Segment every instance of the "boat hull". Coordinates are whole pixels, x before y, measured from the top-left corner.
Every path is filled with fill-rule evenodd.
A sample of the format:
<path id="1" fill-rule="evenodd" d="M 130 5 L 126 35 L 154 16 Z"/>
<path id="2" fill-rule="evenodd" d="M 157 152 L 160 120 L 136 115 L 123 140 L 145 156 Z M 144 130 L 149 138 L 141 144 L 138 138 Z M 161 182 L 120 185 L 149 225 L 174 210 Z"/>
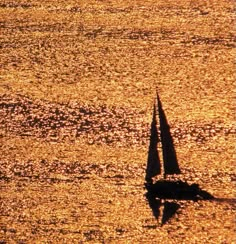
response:
<path id="1" fill-rule="evenodd" d="M 157 198 L 162 199 L 168 199 L 189 200 L 200 200 L 213 199 L 214 197 L 209 193 L 201 189 L 200 188 L 197 184 L 191 184 L 191 185 L 186 182 L 180 181 L 171 181 L 162 180 L 158 181 L 153 184 L 146 183 L 145 186 L 149 194 Z"/>

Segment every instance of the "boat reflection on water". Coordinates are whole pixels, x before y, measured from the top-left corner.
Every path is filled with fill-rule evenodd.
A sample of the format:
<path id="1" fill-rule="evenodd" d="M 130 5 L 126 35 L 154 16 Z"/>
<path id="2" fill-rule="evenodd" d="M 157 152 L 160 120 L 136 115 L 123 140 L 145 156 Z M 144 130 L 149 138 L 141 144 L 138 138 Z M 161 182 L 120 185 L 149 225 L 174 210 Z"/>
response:
<path id="1" fill-rule="evenodd" d="M 153 215 L 158 219 L 160 215 L 160 208 L 162 205 L 164 206 L 162 219 L 161 223 L 164 224 L 176 213 L 180 206 L 177 202 L 179 200 L 204 200 L 215 199 L 212 195 L 206 191 L 201 189 L 197 184 L 189 184 L 180 180 L 176 181 L 172 181 L 167 179 L 167 175 L 176 175 L 181 173 L 178 163 L 173 141 L 170 131 L 170 128 L 165 114 L 158 93 L 157 96 L 157 104 L 160 126 L 160 140 L 158 134 L 156 116 L 156 105 L 154 102 L 153 119 L 152 117 L 151 130 L 150 141 L 146 171 L 145 180 L 145 186 L 147 190 L 146 198 L 147 198 L 149 205 L 153 212 Z M 154 184 L 153 178 L 161 174 L 161 163 L 158 152 L 158 143 L 161 142 L 162 146 L 163 164 L 163 179 L 158 180 Z M 167 199 L 171 199 L 173 201 L 167 201 Z"/>
<path id="2" fill-rule="evenodd" d="M 146 197 L 150 207 L 152 210 L 154 217 L 158 220 L 161 215 L 162 215 L 161 220 L 161 225 L 163 225 L 171 218 L 172 218 L 177 211 L 180 207 L 180 204 L 176 203 L 178 202 L 171 201 L 173 202 L 164 200 L 164 202 L 163 203 L 161 199 L 156 198 L 152 195 L 148 193 L 147 192 Z M 161 208 L 163 205 L 163 211 L 161 214 Z"/>

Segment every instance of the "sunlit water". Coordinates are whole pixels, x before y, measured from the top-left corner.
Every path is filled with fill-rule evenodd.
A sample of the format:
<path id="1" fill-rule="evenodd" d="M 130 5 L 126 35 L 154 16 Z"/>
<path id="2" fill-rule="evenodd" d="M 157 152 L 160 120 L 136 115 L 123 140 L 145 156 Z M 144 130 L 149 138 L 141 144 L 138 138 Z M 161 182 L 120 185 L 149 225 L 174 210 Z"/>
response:
<path id="1" fill-rule="evenodd" d="M 171 4 L 160 1 L 143 3 L 123 2 L 80 4 L 66 1 L 56 5 L 52 3 L 0 4 L 2 19 L 1 63 L 2 71 L 0 83 L 0 141 L 1 147 L 0 184 L 1 188 L 0 223 L 0 242 L 5 243 L 150 243 L 232 243 L 234 238 L 235 198 L 234 189 L 234 134 L 232 97 L 233 79 L 233 50 L 234 42 L 232 26 L 233 5 L 223 1 L 209 4 L 187 1 Z M 214 200 L 190 201 L 171 201 L 178 207 L 173 215 L 163 225 L 161 220 L 164 207 L 164 199 L 160 207 L 160 217 L 156 219 L 145 195 L 144 179 L 150 132 L 151 114 L 157 85 L 171 129 L 182 174 L 171 178 L 199 184 L 200 188 L 215 196 Z"/>

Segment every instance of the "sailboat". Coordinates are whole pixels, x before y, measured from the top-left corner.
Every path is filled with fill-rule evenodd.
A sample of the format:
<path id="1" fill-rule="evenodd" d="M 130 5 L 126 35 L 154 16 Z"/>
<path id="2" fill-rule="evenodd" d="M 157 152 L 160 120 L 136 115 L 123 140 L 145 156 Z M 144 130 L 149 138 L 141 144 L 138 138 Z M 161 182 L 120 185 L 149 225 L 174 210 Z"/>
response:
<path id="1" fill-rule="evenodd" d="M 165 114 L 158 93 L 157 96 L 157 105 L 159 117 L 160 127 L 160 140 L 159 137 L 157 128 L 156 111 L 156 104 L 154 103 L 152 123 L 151 124 L 151 130 L 150 141 L 147 164 L 145 180 L 148 182 L 151 182 L 153 177 L 161 174 L 161 164 L 158 152 L 158 144 L 160 141 L 162 145 L 163 167 L 164 178 L 165 180 L 167 175 L 177 174 L 181 173 L 178 163 L 173 141 L 170 131 L 170 127 L 167 121 L 166 115 Z"/>
<path id="2" fill-rule="evenodd" d="M 175 175 L 182 174 L 178 164 L 176 153 L 174 146 L 173 139 L 171 135 L 170 128 L 159 96 L 157 92 L 157 98 L 154 103 L 152 120 L 151 127 L 150 141 L 148 153 L 148 157 L 146 170 L 145 181 L 145 186 L 149 193 L 161 199 L 192 199 L 190 200 L 199 199 L 209 199 L 213 197 L 213 196 L 199 188 L 198 184 L 189 184 L 180 180 L 176 181 L 172 181 L 167 179 L 167 175 Z M 158 145 L 160 142 L 162 145 L 163 169 L 162 171 L 160 156 L 159 158 Z M 161 174 L 163 170 L 163 178 L 153 183 L 153 178 Z M 158 111 L 160 127 L 160 137 L 157 129 L 157 109 Z"/>

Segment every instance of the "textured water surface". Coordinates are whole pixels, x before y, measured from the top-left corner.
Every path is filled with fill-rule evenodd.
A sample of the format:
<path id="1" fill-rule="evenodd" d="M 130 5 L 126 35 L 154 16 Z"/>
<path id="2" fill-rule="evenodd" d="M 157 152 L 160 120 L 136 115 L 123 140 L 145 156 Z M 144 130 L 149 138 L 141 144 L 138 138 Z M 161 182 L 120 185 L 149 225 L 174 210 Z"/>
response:
<path id="1" fill-rule="evenodd" d="M 136 1 L 79 1 L 18 1 L 14 2 L 5 0 L 0 5 L 0 70 L 0 185 L 1 189 L 0 206 L 0 243 L 187 243 L 233 243 L 235 236 L 235 194 L 234 190 L 235 174 L 235 135 L 233 94 L 235 37 L 233 26 L 234 2 L 224 0 L 207 2 L 191 1 Z M 168 200 L 160 202 L 148 202 L 143 184 L 148 150 L 153 104 L 157 87 L 169 124 L 182 174 L 169 178 L 199 184 L 200 188 L 213 195 L 216 199 L 198 201 Z M 156 220 L 158 210 L 155 206 L 160 205 L 160 217 Z M 169 206 L 169 212 L 163 217 L 165 206 Z"/>

